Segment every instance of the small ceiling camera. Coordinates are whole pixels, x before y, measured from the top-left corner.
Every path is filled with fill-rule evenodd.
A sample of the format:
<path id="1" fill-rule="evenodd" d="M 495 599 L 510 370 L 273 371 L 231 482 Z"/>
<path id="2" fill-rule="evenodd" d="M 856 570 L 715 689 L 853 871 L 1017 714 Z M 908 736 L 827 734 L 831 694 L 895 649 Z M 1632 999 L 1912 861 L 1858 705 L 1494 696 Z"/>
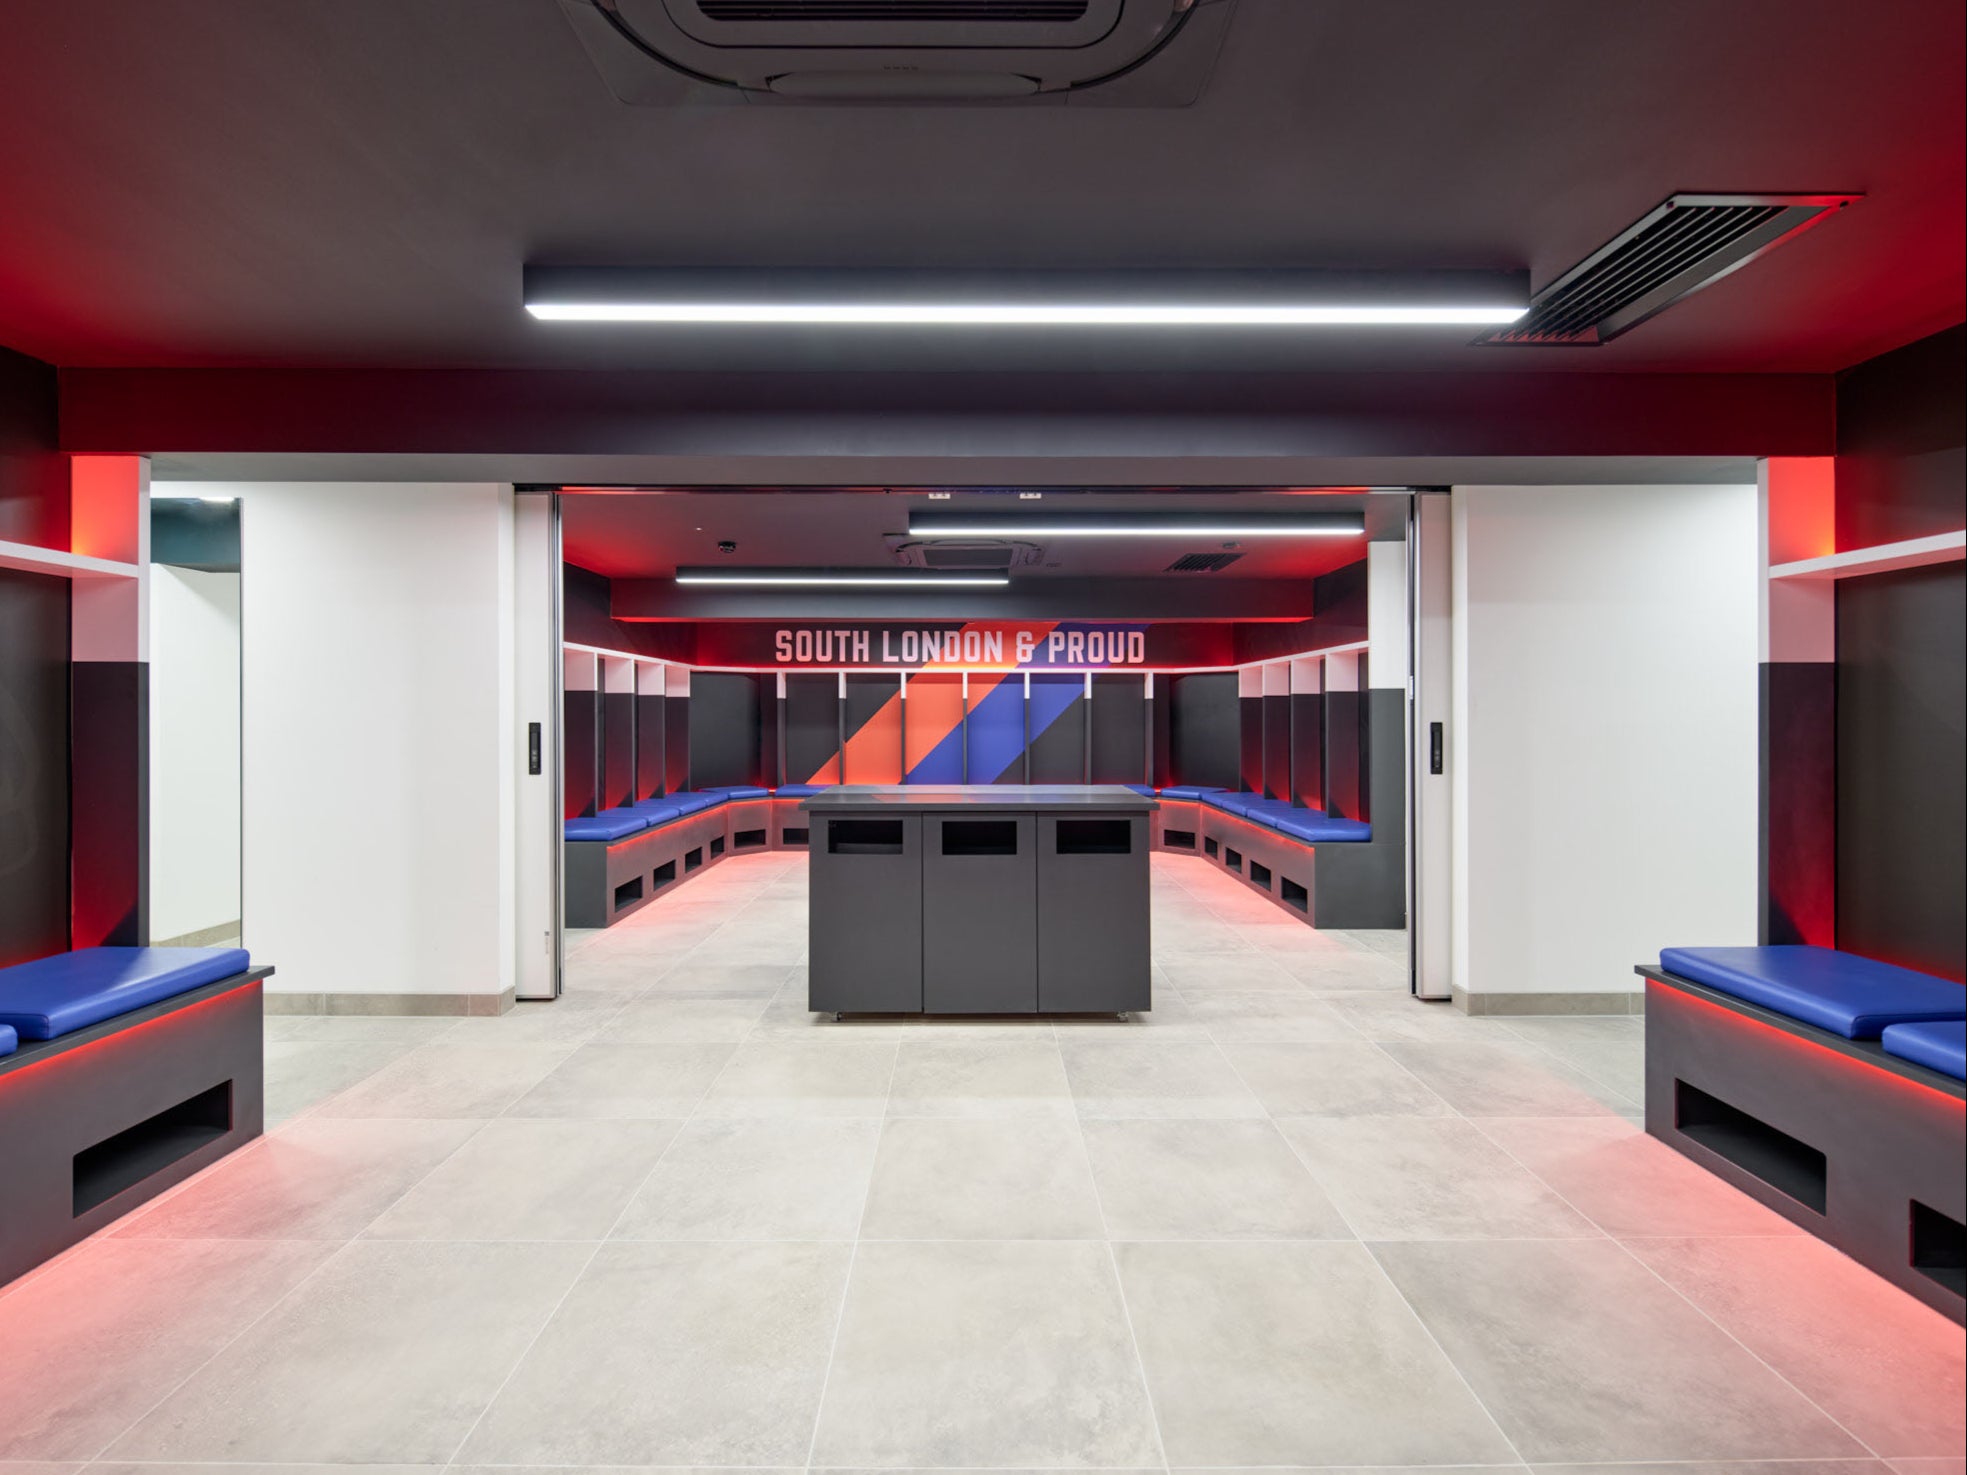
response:
<path id="1" fill-rule="evenodd" d="M 726 555 L 736 553 L 738 545 L 735 541 L 726 539 L 718 542 L 717 547 L 719 552 Z"/>

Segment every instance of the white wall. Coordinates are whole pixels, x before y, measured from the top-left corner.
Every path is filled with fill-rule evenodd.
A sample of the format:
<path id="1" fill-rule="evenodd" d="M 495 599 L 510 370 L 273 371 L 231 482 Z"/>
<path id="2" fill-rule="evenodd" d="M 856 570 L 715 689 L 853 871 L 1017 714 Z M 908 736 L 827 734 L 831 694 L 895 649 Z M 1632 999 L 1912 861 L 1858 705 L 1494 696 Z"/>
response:
<path id="1" fill-rule="evenodd" d="M 237 924 L 241 916 L 240 633 L 240 575 L 153 565 L 150 571 L 149 853 L 150 857 L 150 936 L 165 941 Z"/>
<path id="2" fill-rule="evenodd" d="M 1472 994 L 1636 991 L 1632 967 L 1669 945 L 1754 943 L 1757 864 L 1757 491 L 1751 486 L 1470 487 L 1453 490 L 1454 703 L 1449 755 L 1455 818 L 1453 979 Z"/>
<path id="3" fill-rule="evenodd" d="M 189 495 L 237 495 L 242 502 L 244 861 L 244 938 L 255 959 L 278 969 L 268 988 L 285 992 L 498 995 L 514 981 L 512 492 L 489 484 L 245 483 L 171 489 Z"/>

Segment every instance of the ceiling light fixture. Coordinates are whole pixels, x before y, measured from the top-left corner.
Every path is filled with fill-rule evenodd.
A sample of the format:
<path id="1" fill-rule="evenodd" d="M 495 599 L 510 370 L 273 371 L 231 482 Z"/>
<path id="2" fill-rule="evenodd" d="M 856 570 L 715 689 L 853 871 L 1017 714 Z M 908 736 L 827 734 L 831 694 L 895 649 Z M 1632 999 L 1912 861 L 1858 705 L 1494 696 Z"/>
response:
<path id="1" fill-rule="evenodd" d="M 549 322 L 679 325 L 1038 327 L 1494 327 L 1513 323 L 1529 302 L 1527 272 L 1444 272 L 1419 275 L 1304 271 L 1167 272 L 1163 271 L 958 273 L 762 270 L 745 268 L 655 269 L 527 266 L 524 273 L 523 305 L 534 318 Z"/>
<path id="2" fill-rule="evenodd" d="M 799 569 L 795 568 L 773 569 L 678 568 L 675 577 L 676 584 L 739 587 L 873 587 L 898 588 L 1005 587 L 1011 582 L 1004 574 L 922 572 L 913 570 Z"/>
<path id="3" fill-rule="evenodd" d="M 910 514 L 909 532 L 912 537 L 1017 537 L 1040 538 L 1075 537 L 1192 537 L 1225 538 L 1274 537 L 1358 537 L 1365 532 L 1362 512 L 1312 512 L 1288 514 L 1217 512 L 1137 512 L 1037 513 L 1000 517 L 951 511 L 919 511 Z"/>

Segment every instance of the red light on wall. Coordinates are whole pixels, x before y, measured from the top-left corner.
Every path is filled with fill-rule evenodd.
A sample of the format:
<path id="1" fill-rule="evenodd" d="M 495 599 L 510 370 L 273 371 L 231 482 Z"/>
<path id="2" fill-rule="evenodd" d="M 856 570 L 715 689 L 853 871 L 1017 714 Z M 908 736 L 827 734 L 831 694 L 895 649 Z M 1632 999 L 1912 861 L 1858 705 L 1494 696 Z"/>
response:
<path id="1" fill-rule="evenodd" d="M 147 466 L 142 457 L 121 455 L 78 455 L 71 457 L 71 552 L 124 563 L 143 562 L 147 544 Z"/>

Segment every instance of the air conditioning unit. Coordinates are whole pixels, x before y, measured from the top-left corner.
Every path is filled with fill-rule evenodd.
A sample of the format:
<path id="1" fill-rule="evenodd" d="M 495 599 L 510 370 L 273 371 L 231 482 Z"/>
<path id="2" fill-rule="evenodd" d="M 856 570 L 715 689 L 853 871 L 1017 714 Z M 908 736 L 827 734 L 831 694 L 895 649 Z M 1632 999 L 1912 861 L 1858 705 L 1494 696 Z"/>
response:
<path id="1" fill-rule="evenodd" d="M 716 100 L 761 103 L 927 103 L 1179 106 L 1194 101 L 1212 68 L 1236 0 L 559 0 L 563 10 L 614 95 L 630 104 L 667 105 Z"/>

